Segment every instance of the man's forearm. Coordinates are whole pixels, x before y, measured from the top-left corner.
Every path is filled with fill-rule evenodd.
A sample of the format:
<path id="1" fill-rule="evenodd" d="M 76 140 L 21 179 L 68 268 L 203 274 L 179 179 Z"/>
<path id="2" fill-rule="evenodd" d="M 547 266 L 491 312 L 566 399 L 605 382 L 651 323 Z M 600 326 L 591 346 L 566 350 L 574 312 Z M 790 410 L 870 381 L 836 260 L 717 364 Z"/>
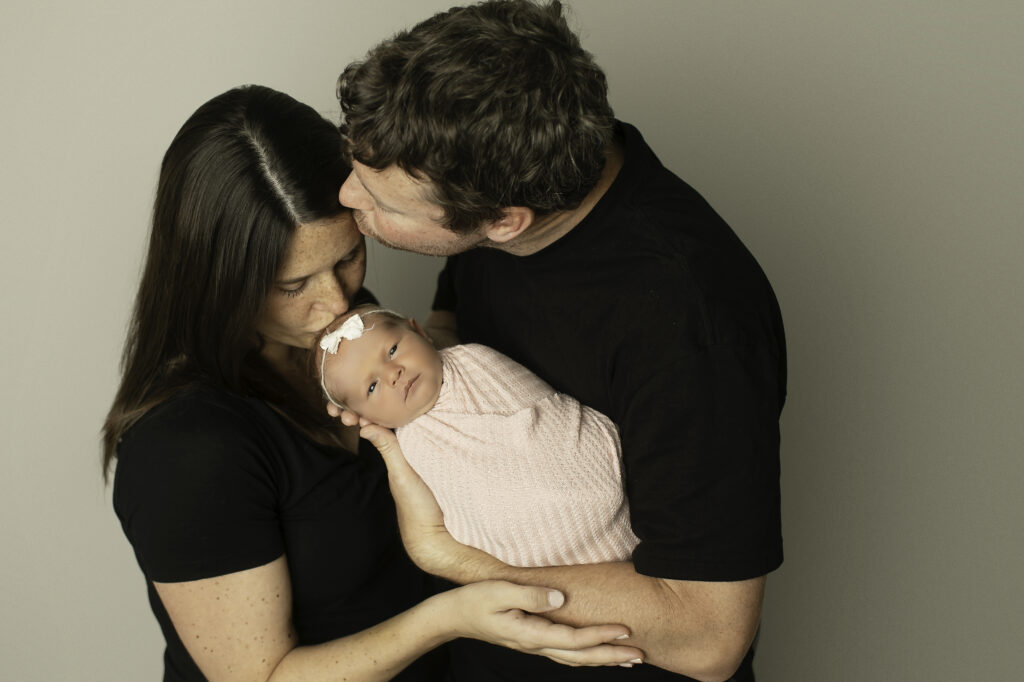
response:
<path id="1" fill-rule="evenodd" d="M 726 583 L 667 580 L 638 574 L 630 562 L 535 568 L 518 568 L 477 556 L 476 560 L 462 561 L 445 577 L 456 582 L 473 582 L 484 579 L 502 579 L 522 584 L 534 584 L 559 589 L 566 595 L 565 607 L 546 615 L 560 622 L 577 626 L 598 623 L 621 623 L 631 629 L 630 643 L 646 652 L 645 662 L 701 680 L 724 680 L 729 678 L 741 662 L 755 635 L 759 618 L 765 578 Z"/>

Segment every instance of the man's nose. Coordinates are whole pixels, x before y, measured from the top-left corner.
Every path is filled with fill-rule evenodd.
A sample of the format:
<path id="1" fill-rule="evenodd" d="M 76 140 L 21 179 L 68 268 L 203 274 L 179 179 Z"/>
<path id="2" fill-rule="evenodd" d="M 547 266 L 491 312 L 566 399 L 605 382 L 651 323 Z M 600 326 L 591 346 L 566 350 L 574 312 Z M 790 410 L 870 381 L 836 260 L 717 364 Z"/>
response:
<path id="1" fill-rule="evenodd" d="M 361 210 L 373 210 L 372 201 L 353 170 L 349 175 L 339 190 L 339 203 L 350 208 Z"/>

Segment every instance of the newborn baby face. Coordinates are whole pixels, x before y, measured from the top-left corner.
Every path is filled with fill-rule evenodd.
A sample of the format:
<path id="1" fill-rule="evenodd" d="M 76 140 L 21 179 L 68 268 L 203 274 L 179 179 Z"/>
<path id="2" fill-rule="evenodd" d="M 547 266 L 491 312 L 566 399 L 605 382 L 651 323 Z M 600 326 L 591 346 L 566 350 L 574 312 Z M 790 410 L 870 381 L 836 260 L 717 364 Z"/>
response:
<path id="1" fill-rule="evenodd" d="M 441 389 L 442 367 L 440 356 L 423 332 L 404 321 L 380 314 L 364 317 L 365 330 L 360 338 L 341 340 L 337 354 L 327 354 L 324 366 L 324 382 L 331 396 L 362 417 L 386 427 L 395 428 L 406 424 L 430 410 L 436 402 Z"/>

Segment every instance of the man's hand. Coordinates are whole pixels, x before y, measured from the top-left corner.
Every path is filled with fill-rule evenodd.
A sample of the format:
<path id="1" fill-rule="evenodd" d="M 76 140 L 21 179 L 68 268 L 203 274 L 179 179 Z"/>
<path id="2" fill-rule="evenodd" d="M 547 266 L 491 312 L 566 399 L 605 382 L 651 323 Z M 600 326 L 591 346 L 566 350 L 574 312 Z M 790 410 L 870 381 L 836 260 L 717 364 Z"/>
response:
<path id="1" fill-rule="evenodd" d="M 443 594 L 439 599 L 457 598 L 458 604 L 451 612 L 457 615 L 455 628 L 462 636 L 477 639 L 527 653 L 544 656 L 563 665 L 578 666 L 619 666 L 630 667 L 643 661 L 644 652 L 630 645 L 628 628 L 621 625 L 595 625 L 578 628 L 553 622 L 539 615 L 560 609 L 564 602 L 564 595 L 558 591 L 540 587 L 514 584 L 502 581 L 484 581 L 471 584 Z"/>

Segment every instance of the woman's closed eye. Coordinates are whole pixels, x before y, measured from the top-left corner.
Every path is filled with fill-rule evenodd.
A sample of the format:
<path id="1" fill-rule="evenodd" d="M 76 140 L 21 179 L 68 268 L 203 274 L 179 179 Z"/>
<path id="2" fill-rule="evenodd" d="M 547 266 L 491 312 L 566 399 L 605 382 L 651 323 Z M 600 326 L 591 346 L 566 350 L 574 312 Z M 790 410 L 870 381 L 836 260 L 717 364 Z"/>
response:
<path id="1" fill-rule="evenodd" d="M 308 280 L 302 280 L 302 281 L 278 286 L 279 291 L 285 295 L 290 297 L 294 297 L 300 295 L 305 290 Z"/>

